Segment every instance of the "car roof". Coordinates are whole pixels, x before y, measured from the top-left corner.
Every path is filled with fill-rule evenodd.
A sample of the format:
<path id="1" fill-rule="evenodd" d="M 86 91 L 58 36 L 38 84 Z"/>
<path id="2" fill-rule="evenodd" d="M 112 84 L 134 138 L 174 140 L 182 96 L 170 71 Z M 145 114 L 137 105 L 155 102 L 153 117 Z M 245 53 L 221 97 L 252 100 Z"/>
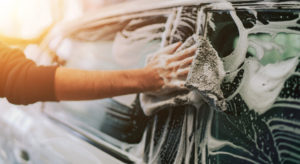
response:
<path id="1" fill-rule="evenodd" d="M 299 2 L 291 0 L 291 1 L 286 2 L 286 0 L 282 2 L 280 1 L 282 0 L 133 0 L 131 1 L 125 2 L 100 8 L 96 11 L 91 12 L 84 15 L 85 19 L 85 21 L 93 21 L 96 17 L 96 19 L 100 19 L 129 14 L 146 11 L 163 9 L 176 7 L 183 6 L 189 6 L 209 4 L 216 3 L 229 2 L 233 4 L 233 6 L 247 6 L 247 5 L 251 6 L 267 4 L 271 4 L 276 2 L 280 2 L 282 4 L 293 4 L 298 3 L 299 5 Z"/>
<path id="2" fill-rule="evenodd" d="M 230 2 L 234 8 L 238 8 L 239 7 L 248 9 L 250 7 L 254 8 L 258 7 L 262 8 L 275 6 L 277 3 L 281 6 L 286 5 L 290 8 L 294 8 L 295 7 L 300 8 L 300 1 L 287 1 L 281 2 L 281 0 L 133 0 L 131 1 L 125 2 L 109 6 L 102 7 L 95 11 L 88 13 L 84 14 L 84 16 L 74 20 L 70 22 L 66 22 L 62 24 L 58 30 L 53 30 L 48 37 L 51 38 L 51 35 L 57 35 L 57 32 L 63 36 L 67 36 L 83 28 L 87 28 L 92 26 L 96 24 L 98 25 L 114 21 L 110 18 L 118 18 L 118 20 L 127 19 L 129 14 L 130 15 L 140 16 L 151 15 L 168 13 L 172 8 L 177 7 L 186 6 L 190 6 L 209 5 L 215 3 L 225 3 Z"/>
<path id="3" fill-rule="evenodd" d="M 116 16 L 124 14 L 139 12 L 153 10 L 169 8 L 181 6 L 188 6 L 205 4 L 209 3 L 226 2 L 239 3 L 260 2 L 259 0 L 133 0 L 131 1 L 126 1 L 121 3 L 103 7 L 98 9 L 98 10 L 88 14 L 95 16 L 96 14 L 99 18 L 101 17 L 102 18 Z"/>

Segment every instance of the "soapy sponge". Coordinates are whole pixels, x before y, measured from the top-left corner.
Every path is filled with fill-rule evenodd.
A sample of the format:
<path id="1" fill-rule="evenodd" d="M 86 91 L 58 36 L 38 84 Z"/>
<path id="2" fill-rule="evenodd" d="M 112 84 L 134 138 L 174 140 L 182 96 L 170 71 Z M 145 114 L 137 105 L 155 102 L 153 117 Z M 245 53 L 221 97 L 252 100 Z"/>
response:
<path id="1" fill-rule="evenodd" d="M 223 64 L 216 51 L 212 46 L 209 41 L 201 36 L 198 36 L 197 41 L 197 49 L 196 54 L 194 59 L 186 81 L 185 86 L 192 91 L 197 91 L 208 104 L 220 110 L 225 110 L 226 106 L 222 91 L 220 87 L 221 84 L 225 75 Z"/>

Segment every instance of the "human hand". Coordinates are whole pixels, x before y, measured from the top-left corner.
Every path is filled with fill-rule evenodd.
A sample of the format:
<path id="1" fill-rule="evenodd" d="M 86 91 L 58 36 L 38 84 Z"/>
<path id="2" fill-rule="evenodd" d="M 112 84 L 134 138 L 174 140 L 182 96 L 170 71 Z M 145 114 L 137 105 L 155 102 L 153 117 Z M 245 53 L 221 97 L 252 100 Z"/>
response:
<path id="1" fill-rule="evenodd" d="M 147 59 L 147 63 L 145 69 L 151 70 L 150 72 L 155 75 L 160 77 L 160 80 L 154 81 L 149 81 L 149 83 L 155 83 L 151 85 L 159 86 L 152 92 L 146 93 L 148 94 L 163 95 L 175 91 L 179 90 L 183 90 L 187 89 L 184 86 L 193 58 L 197 47 L 194 45 L 190 47 L 183 50 L 176 51 L 182 44 L 179 42 L 168 46 L 153 54 L 149 55 Z"/>

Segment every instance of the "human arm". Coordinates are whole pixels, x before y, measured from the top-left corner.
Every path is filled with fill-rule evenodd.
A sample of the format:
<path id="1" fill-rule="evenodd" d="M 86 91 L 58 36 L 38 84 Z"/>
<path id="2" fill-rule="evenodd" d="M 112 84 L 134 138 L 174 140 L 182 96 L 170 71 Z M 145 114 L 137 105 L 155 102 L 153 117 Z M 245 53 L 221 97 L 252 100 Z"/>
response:
<path id="1" fill-rule="evenodd" d="M 187 75 L 189 66 L 192 61 L 192 57 L 196 48 L 192 47 L 186 50 L 175 53 L 176 49 L 182 44 L 176 43 L 165 48 L 149 56 L 152 58 L 145 68 L 133 70 L 109 71 L 87 71 L 60 67 L 56 70 L 55 81 L 55 92 L 58 100 L 86 100 L 104 98 L 134 93 L 153 91 L 157 91 L 163 88 L 173 88 L 179 85 L 184 85 L 182 84 L 175 84 L 173 80 L 180 79 L 185 79 Z"/>
<path id="2" fill-rule="evenodd" d="M 55 81 L 55 90 L 56 96 L 58 100 L 85 100 L 98 99 L 117 96 L 126 94 L 135 93 L 156 89 L 160 88 L 162 82 L 160 77 L 156 74 L 147 69 L 126 70 L 116 71 L 90 71 L 74 69 L 60 67 L 56 70 Z M 149 83 L 148 82 L 153 80 L 158 82 Z"/>
<path id="3" fill-rule="evenodd" d="M 0 97 L 6 97 L 12 104 L 30 104 L 39 101 L 79 100 L 88 100 L 111 97 L 126 94 L 153 91 L 158 91 L 163 88 L 165 89 L 177 87 L 184 84 L 176 84 L 176 79 L 185 79 L 188 72 L 188 66 L 192 61 L 192 57 L 195 47 L 176 53 L 174 52 L 181 45 L 177 43 L 167 47 L 158 52 L 150 55 L 151 59 L 145 68 L 134 70 L 108 71 L 86 71 L 53 66 L 37 66 L 33 61 L 26 59 L 22 51 L 18 49 L 12 49 L 0 43 Z"/>

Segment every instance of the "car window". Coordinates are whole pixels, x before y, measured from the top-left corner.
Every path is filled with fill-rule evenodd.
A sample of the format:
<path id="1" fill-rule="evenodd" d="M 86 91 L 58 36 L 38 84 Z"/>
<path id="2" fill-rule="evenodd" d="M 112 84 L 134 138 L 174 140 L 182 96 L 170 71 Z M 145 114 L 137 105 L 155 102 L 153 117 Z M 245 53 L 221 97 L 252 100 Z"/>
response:
<path id="1" fill-rule="evenodd" d="M 165 23 L 167 20 L 167 15 L 157 15 L 140 17 L 110 23 L 106 25 L 93 25 L 93 28 L 82 27 L 76 32 L 61 40 L 59 45 L 54 50 L 57 55 L 63 62 L 65 67 L 76 68 L 88 70 L 121 70 L 141 68 L 144 66 L 147 55 L 157 50 L 161 47 L 162 34 L 165 28 Z M 120 145 L 140 143 L 146 126 L 147 120 L 142 111 L 138 101 L 138 95 L 134 94 L 100 100 L 73 102 L 45 103 L 45 112 L 55 118 L 97 136 L 118 147 L 123 147 Z"/>
<path id="2" fill-rule="evenodd" d="M 173 107 L 159 112 L 149 122 L 144 160 L 149 163 L 281 163 L 297 163 L 299 154 L 299 141 L 293 136 L 299 136 L 300 131 L 299 127 L 300 123 L 299 104 L 300 92 L 299 88 L 300 80 L 299 74 L 300 68 L 299 60 L 300 54 L 299 43 L 300 30 L 299 32 L 300 22 L 299 10 L 261 9 L 253 9 L 249 7 L 247 11 L 244 6 L 236 11 L 230 8 L 226 11 L 226 5 L 222 6 L 223 10 L 211 8 L 184 7 L 180 8 L 175 24 L 185 25 L 194 24 L 189 29 L 200 35 L 204 35 L 211 43 L 223 61 L 226 75 L 221 87 L 226 100 L 227 108 L 225 112 L 216 111 L 206 103 L 197 109 L 190 105 Z M 184 41 L 190 34 L 182 27 L 176 29 L 176 25 L 174 30 L 185 36 L 178 40 Z M 193 27 L 204 27 L 204 33 L 198 33 Z M 205 11 L 205 21 L 198 21 L 203 19 L 202 11 Z M 193 9 L 198 14 L 193 18 Z"/>
<path id="3" fill-rule="evenodd" d="M 299 152 L 299 140 L 293 137 L 300 135 L 300 117 L 299 113 L 300 105 L 300 92 L 299 88 L 300 82 L 299 70 L 300 44 L 300 10 L 268 9 L 257 9 L 255 10 L 240 10 L 236 11 L 228 10 L 212 10 L 208 11 L 207 36 L 223 61 L 227 74 L 222 85 L 222 89 L 227 102 L 227 110 L 223 113 L 214 113 L 210 124 L 207 145 L 208 149 L 206 158 L 213 163 L 223 163 L 228 160 L 235 163 L 283 163 L 288 162 L 293 163 L 297 163 Z"/>
<path id="4" fill-rule="evenodd" d="M 299 82 L 299 59 L 300 53 L 299 46 L 299 10 L 276 9 L 262 8 L 242 8 L 235 11 L 231 9 L 203 9 L 199 6 L 185 6 L 174 9 L 170 15 L 135 18 L 116 23 L 116 31 L 107 37 L 102 36 L 108 33 L 100 31 L 105 26 L 100 26 L 94 30 L 84 30 L 64 39 L 57 51 L 58 55 L 66 61 L 65 66 L 86 69 L 120 69 L 137 68 L 143 66 L 146 54 L 153 51 L 162 46 L 178 41 L 184 42 L 191 34 L 203 35 L 209 40 L 224 62 L 224 68 L 227 73 L 221 87 L 227 103 L 227 110 L 223 112 L 217 112 L 205 103 L 198 109 L 192 106 L 177 106 L 161 111 L 151 118 L 146 118 L 141 112 L 137 95 L 133 95 L 102 100 L 79 102 L 46 103 L 45 108 L 46 113 L 62 121 L 68 122 L 120 148 L 126 151 L 126 143 L 141 144 L 134 148 L 142 154 L 144 162 L 153 163 L 202 163 L 282 163 L 286 162 L 297 163 L 299 154 L 299 145 L 298 138 L 300 132 L 299 113 Z M 103 52 L 111 55 L 98 54 L 98 48 Z M 134 52 L 140 56 L 131 55 L 126 52 Z M 130 45 L 143 48 L 132 48 Z M 92 50 L 87 52 L 87 48 Z"/>

